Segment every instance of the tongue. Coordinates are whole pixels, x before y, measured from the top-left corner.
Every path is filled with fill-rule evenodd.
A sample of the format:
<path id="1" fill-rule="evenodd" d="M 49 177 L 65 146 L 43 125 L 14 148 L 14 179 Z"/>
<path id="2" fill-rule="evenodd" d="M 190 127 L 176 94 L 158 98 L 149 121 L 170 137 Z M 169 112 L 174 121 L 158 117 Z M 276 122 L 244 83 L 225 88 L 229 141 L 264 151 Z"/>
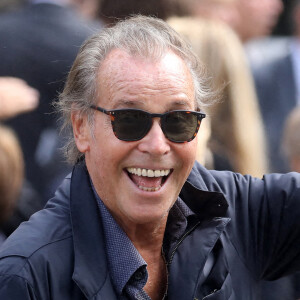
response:
<path id="1" fill-rule="evenodd" d="M 146 187 L 151 188 L 155 188 L 160 186 L 162 181 L 162 177 L 154 177 L 148 178 L 150 177 L 139 176 L 131 174 L 131 176 L 130 176 L 133 182 L 138 186 Z"/>

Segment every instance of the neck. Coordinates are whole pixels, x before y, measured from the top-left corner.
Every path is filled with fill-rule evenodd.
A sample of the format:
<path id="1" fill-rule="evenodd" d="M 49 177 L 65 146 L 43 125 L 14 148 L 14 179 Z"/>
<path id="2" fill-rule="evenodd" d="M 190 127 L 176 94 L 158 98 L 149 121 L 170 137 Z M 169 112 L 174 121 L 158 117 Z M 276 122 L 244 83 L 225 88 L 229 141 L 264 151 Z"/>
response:
<path id="1" fill-rule="evenodd" d="M 167 219 L 168 215 L 167 214 L 157 222 L 153 222 L 144 224 L 131 224 L 128 222 L 124 223 L 119 220 L 119 225 L 121 226 L 140 254 L 147 263 L 148 279 L 144 289 L 151 298 L 153 300 L 159 300 L 163 298 L 167 285 L 167 269 L 165 260 L 162 254 L 162 248 Z"/>
<path id="2" fill-rule="evenodd" d="M 148 279 L 144 289 L 149 296 L 153 300 L 158 300 L 162 299 L 166 290 L 167 284 L 167 270 L 165 260 L 162 254 L 162 246 L 168 214 L 157 223 L 137 224 L 131 226 L 130 227 L 128 223 L 124 224 L 123 223 L 119 224 L 123 229 L 126 233 L 140 254 L 147 263 Z"/>
<path id="3" fill-rule="evenodd" d="M 136 248 L 140 253 L 153 253 L 151 254 L 158 253 L 155 255 L 159 256 L 161 252 L 162 245 L 166 226 L 167 219 L 167 215 L 161 219 L 157 222 L 153 223 L 139 224 L 127 224 L 129 223 L 123 224 L 124 223 L 119 224 L 123 229 Z"/>

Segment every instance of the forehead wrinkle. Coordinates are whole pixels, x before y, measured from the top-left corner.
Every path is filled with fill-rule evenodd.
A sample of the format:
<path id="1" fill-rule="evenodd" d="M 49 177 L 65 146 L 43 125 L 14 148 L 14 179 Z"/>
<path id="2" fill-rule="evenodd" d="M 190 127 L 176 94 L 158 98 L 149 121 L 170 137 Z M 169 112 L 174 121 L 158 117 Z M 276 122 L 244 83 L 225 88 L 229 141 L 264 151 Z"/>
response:
<path id="1" fill-rule="evenodd" d="M 137 74 L 128 72 L 125 72 L 129 75 L 125 77 L 123 72 L 121 70 L 117 70 L 117 72 L 112 72 L 105 75 L 105 81 L 102 77 L 102 83 L 109 89 L 113 91 L 120 91 L 125 90 L 129 92 L 133 89 L 143 90 L 146 92 L 156 91 L 162 92 L 167 91 L 178 92 L 184 89 L 190 92 L 189 82 L 188 82 L 190 78 L 181 78 L 176 75 L 178 74 L 172 74 L 165 72 L 150 73 L 146 73 L 141 72 Z"/>
<path id="2" fill-rule="evenodd" d="M 104 61 L 99 70 L 99 89 L 106 94 L 106 100 L 110 101 L 119 94 L 121 98 L 123 93 L 129 99 L 137 99 L 141 97 L 154 96 L 161 94 L 174 97 L 174 100 L 182 99 L 186 98 L 190 100 L 194 100 L 194 89 L 192 77 L 185 63 L 180 66 L 180 64 L 173 69 L 168 67 L 166 71 L 161 61 L 157 62 L 150 62 L 134 58 L 130 58 L 129 61 L 123 57 L 114 56 L 109 60 Z M 178 67 L 182 67 L 187 71 L 184 76 L 178 76 Z M 116 63 L 118 66 L 116 69 Z"/>

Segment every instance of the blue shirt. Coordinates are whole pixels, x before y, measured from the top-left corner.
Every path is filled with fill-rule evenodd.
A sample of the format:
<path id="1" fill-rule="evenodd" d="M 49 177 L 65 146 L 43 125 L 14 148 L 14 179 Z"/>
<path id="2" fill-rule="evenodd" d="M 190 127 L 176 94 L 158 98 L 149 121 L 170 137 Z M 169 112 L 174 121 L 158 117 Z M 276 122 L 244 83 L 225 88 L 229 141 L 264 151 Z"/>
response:
<path id="1" fill-rule="evenodd" d="M 108 210 L 102 201 L 94 190 L 97 200 L 103 225 L 105 241 L 106 253 L 109 266 L 109 271 L 113 285 L 117 294 L 120 299 L 152 300 L 150 298 L 143 289 L 148 279 L 147 264 L 124 231 L 118 224 Z M 178 240 L 185 232 L 188 227 L 188 218 L 196 216 L 183 201 L 179 197 L 169 212 L 166 230 L 165 232 L 163 248 L 167 261 Z"/>

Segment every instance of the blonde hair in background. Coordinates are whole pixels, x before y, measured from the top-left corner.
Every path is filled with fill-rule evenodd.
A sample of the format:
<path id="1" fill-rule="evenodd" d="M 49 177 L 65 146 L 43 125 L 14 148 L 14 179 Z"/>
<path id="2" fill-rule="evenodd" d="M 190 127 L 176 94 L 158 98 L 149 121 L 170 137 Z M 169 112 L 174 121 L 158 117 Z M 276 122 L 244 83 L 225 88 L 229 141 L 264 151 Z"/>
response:
<path id="1" fill-rule="evenodd" d="M 291 170 L 294 171 L 300 172 L 300 107 L 296 107 L 290 114 L 286 121 L 283 136 L 283 150 L 288 159 Z"/>
<path id="2" fill-rule="evenodd" d="M 22 186 L 24 173 L 24 168 L 23 155 L 18 141 L 13 131 L 7 127 L 0 125 L 0 224 L 2 224 L 10 215 L 13 211 Z"/>
<path id="3" fill-rule="evenodd" d="M 210 137 L 211 137 L 211 122 L 209 117 L 208 114 L 204 120 L 202 120 L 200 130 L 197 136 L 198 136 L 197 145 L 197 150 L 196 157 L 199 162 L 204 166 L 209 169 L 213 169 L 213 157 L 208 145 Z"/>
<path id="4" fill-rule="evenodd" d="M 213 78 L 216 90 L 223 87 L 222 100 L 210 109 L 211 121 L 212 151 L 220 149 L 226 156 L 233 167 L 234 171 L 244 174 L 260 177 L 267 172 L 266 144 L 264 134 L 263 126 L 253 81 L 246 59 L 242 45 L 236 34 L 226 24 L 211 20 L 188 17 L 175 17 L 168 20 L 169 24 L 185 38 L 187 39 L 200 59 L 207 67 Z"/>

